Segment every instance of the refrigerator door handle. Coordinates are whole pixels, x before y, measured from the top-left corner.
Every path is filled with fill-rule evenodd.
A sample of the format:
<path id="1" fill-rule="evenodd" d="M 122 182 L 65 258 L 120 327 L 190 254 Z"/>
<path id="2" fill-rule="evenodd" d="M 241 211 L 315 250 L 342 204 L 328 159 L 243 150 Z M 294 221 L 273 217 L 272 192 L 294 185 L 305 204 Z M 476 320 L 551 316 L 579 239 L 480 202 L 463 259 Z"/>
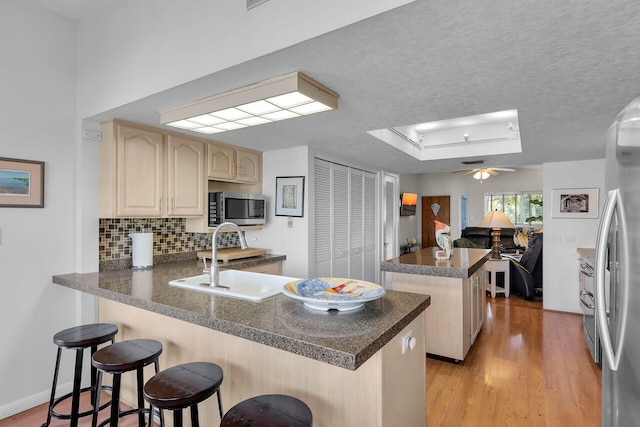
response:
<path id="1" fill-rule="evenodd" d="M 585 300 L 585 297 L 590 295 L 589 294 L 589 293 L 585 291 L 581 291 L 580 294 L 580 301 L 586 308 L 590 309 L 594 309 L 595 307 L 596 306 L 592 303 Z"/>
<path id="2" fill-rule="evenodd" d="M 614 371 L 618 369 L 624 341 L 627 318 L 628 295 L 627 259 L 627 242 L 625 216 L 622 212 L 623 207 L 620 201 L 620 194 L 619 189 L 609 191 L 605 205 L 596 241 L 596 284 L 596 321 L 600 334 L 602 350 L 609 363 L 610 369 Z M 614 350 L 608 326 L 605 298 L 605 275 L 607 251 L 607 241 L 613 218 L 617 215 L 619 222 L 621 250 L 619 255 L 622 262 L 620 263 L 622 267 L 619 293 L 621 302 L 620 306 L 618 339 Z"/>

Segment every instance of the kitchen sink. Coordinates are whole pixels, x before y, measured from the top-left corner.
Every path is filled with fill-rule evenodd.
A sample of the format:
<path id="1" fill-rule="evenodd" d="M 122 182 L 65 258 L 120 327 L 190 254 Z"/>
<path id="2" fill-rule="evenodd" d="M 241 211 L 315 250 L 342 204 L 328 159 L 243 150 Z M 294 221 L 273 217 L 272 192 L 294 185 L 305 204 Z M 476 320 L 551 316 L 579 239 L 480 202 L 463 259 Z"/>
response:
<path id="1" fill-rule="evenodd" d="M 290 277 L 260 273 L 232 269 L 219 271 L 219 282 L 217 286 L 210 286 L 210 278 L 208 274 L 204 274 L 170 281 L 169 284 L 171 285 L 203 292 L 255 301 L 260 301 L 278 294 L 282 292 L 282 286 L 291 281 L 300 279 Z"/>

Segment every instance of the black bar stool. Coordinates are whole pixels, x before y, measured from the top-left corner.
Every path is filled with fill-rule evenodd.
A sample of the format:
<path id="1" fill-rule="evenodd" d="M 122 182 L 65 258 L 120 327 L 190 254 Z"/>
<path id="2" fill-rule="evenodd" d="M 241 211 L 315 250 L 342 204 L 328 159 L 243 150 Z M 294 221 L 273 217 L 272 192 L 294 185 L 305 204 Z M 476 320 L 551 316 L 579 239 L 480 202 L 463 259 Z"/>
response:
<path id="1" fill-rule="evenodd" d="M 62 330 L 54 335 L 53 341 L 58 347 L 51 394 L 46 421 L 41 427 L 48 427 L 53 417 L 70 421 L 70 427 L 76 427 L 78 423 L 78 418 L 93 414 L 93 409 L 79 414 L 80 395 L 84 392 L 91 390 L 91 403 L 99 402 L 99 390 L 96 386 L 96 369 L 91 367 L 91 387 L 81 388 L 81 380 L 84 350 L 90 347 L 92 356 L 96 351 L 98 346 L 109 341 L 114 342 L 114 338 L 118 331 L 118 327 L 114 324 L 99 323 L 78 326 Z M 73 391 L 57 399 L 55 397 L 62 349 L 76 350 L 76 356 Z M 55 411 L 55 407 L 61 402 L 72 397 L 71 414 L 61 414 Z M 98 409 L 103 409 L 111 403 L 107 403 Z M 104 387 L 100 389 L 110 390 L 110 387 Z"/>
<path id="2" fill-rule="evenodd" d="M 287 395 L 271 394 L 252 397 L 237 404 L 226 413 L 221 422 L 220 427 L 312 427 L 312 413 L 309 407 L 305 403 L 298 399 Z"/>
<path id="3" fill-rule="evenodd" d="M 179 365 L 169 368 L 155 375 L 144 385 L 144 399 L 154 407 L 159 408 L 162 414 L 163 409 L 173 410 L 174 427 L 182 427 L 183 423 L 182 416 L 182 409 L 190 407 L 191 413 L 191 427 L 199 427 L 199 421 L 197 405 L 217 392 L 219 413 L 222 419 L 223 413 L 220 391 L 220 386 L 223 380 L 223 371 L 221 367 L 215 364 L 207 362 L 194 362 Z"/>
<path id="4" fill-rule="evenodd" d="M 144 408 L 143 389 L 144 384 L 143 373 L 143 368 L 151 363 L 155 363 L 155 373 L 159 372 L 158 358 L 162 351 L 162 344 L 156 340 L 144 339 L 136 339 L 117 343 L 99 350 L 92 356 L 92 365 L 98 370 L 97 385 L 101 386 L 103 373 L 113 374 L 112 396 L 110 418 L 102 422 L 100 426 L 110 423 L 110 427 L 117 427 L 119 418 L 128 415 L 138 413 L 138 423 L 140 427 L 145 427 L 144 413 L 149 414 L 150 426 L 153 420 L 152 410 Z M 137 393 L 138 407 L 121 413 L 119 408 L 120 396 L 121 374 L 135 369 L 137 373 Z M 96 427 L 98 412 L 94 406 L 92 426 Z M 162 417 L 160 424 L 164 425 Z"/>

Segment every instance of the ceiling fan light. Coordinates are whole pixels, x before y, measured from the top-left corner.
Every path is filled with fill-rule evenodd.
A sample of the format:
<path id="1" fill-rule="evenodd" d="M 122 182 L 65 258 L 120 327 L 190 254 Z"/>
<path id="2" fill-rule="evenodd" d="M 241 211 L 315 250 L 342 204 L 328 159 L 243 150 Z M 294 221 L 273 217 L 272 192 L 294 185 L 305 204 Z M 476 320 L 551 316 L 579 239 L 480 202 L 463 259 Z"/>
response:
<path id="1" fill-rule="evenodd" d="M 484 180 L 490 177 L 491 175 L 485 170 L 478 170 L 473 176 L 474 179 L 479 180 Z"/>

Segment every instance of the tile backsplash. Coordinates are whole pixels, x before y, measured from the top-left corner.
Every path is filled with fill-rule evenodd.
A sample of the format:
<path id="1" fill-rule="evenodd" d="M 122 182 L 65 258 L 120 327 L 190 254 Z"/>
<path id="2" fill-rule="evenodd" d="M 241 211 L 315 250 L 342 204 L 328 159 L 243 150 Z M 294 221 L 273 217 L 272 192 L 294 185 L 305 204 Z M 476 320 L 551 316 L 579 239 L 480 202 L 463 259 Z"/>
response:
<path id="1" fill-rule="evenodd" d="M 108 219 L 99 219 L 99 261 L 132 258 L 132 241 L 127 234 L 134 232 L 152 232 L 154 236 L 154 256 L 211 249 L 211 239 L 212 233 L 186 233 L 186 222 L 184 218 L 130 218 Z M 217 237 L 219 247 L 236 247 L 240 245 L 237 233 L 220 233 Z"/>

